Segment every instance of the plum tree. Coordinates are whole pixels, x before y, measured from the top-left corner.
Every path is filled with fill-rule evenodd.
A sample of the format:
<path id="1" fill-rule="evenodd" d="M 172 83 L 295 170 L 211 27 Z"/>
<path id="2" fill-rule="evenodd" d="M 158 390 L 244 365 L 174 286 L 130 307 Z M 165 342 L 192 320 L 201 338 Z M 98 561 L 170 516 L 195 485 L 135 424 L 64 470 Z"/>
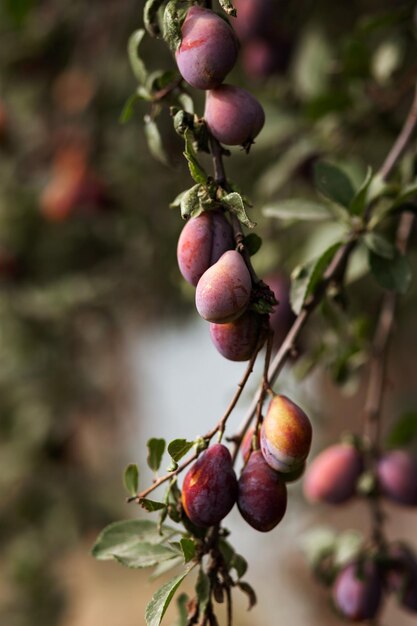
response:
<path id="1" fill-rule="evenodd" d="M 198 312 L 205 320 L 215 323 L 226 323 L 237 319 L 245 310 L 248 306 L 251 294 L 251 278 L 247 267 L 241 255 L 235 249 L 224 253 L 217 262 L 204 273 L 197 284 L 196 295 L 196 307 Z"/>
<path id="2" fill-rule="evenodd" d="M 190 85 L 198 89 L 207 90 L 219 86 L 235 64 L 238 52 L 238 42 L 233 30 L 224 20 L 211 11 L 197 6 L 192 6 L 189 10 L 182 26 L 182 42 L 176 53 L 176 61 L 181 74 Z"/>
<path id="3" fill-rule="evenodd" d="M 224 445 L 214 444 L 204 452 L 186 474 L 182 489 L 182 502 L 186 515 L 196 526 L 209 527 L 219 523 L 230 511 L 236 502 L 237 494 L 237 480 L 233 468 L 232 459 L 229 451 Z"/>
<path id="4" fill-rule="evenodd" d="M 180 235 L 177 250 L 178 264 L 182 275 L 191 285 L 196 286 L 199 280 L 206 270 L 219 260 L 224 253 L 234 247 L 234 240 L 231 226 L 221 211 L 209 211 L 189 220 L 185 225 Z"/>
<path id="5" fill-rule="evenodd" d="M 285 513 L 287 505 L 287 493 L 286 486 L 280 475 L 276 472 L 266 463 L 260 450 L 256 450 L 251 455 L 246 465 L 243 469 L 238 482 L 238 493 L 237 502 L 239 510 L 244 519 L 255 529 L 262 532 L 267 532 L 273 529 L 282 519 Z"/>
<path id="6" fill-rule="evenodd" d="M 275 470 L 284 473 L 291 472 L 299 468 L 303 464 L 309 453 L 312 437 L 312 428 L 309 419 L 302 409 L 288 398 L 282 395 L 276 395 L 271 401 L 261 429 L 261 449 L 267 463 Z"/>
<path id="7" fill-rule="evenodd" d="M 206 101 L 204 117 L 208 127 L 213 136 L 221 143 L 232 146 L 242 145 L 246 147 L 251 145 L 264 126 L 265 118 L 264 110 L 258 100 L 247 91 L 242 88 L 231 85 L 224 84 L 219 87 L 208 91 L 206 95 Z"/>
<path id="8" fill-rule="evenodd" d="M 321 452 L 308 467 L 304 482 L 304 493 L 307 499 L 312 502 L 325 502 L 331 504 L 340 504 L 346 502 L 355 494 L 358 480 L 364 468 L 363 456 L 354 446 L 346 444 L 334 444 Z"/>

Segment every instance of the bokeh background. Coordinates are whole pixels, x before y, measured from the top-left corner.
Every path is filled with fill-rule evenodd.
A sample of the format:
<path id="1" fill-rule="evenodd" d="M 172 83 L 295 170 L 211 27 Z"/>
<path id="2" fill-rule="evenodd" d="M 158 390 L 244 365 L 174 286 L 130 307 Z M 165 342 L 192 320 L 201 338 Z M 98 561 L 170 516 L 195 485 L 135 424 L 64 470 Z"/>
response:
<path id="1" fill-rule="evenodd" d="M 119 123 L 120 112 L 136 86 L 126 55 L 127 37 L 141 25 L 142 0 L 0 0 L 0 559 L 0 622 L 9 626 L 129 626 L 144 623 L 143 610 L 157 585 L 143 573 L 92 560 L 89 548 L 105 524 L 143 513 L 126 504 L 121 478 L 126 463 L 139 463 L 142 483 L 152 479 L 146 467 L 146 441 L 150 436 L 192 438 L 207 431 L 224 411 L 243 372 L 243 365 L 225 362 L 211 344 L 205 323 L 196 317 L 192 290 L 185 285 L 176 266 L 176 242 L 182 226 L 179 214 L 167 206 L 190 182 L 179 138 L 172 132 L 168 113 L 159 120 L 166 164 L 151 158 L 142 123 L 149 107 L 137 103 L 129 123 Z M 363 0 L 347 3 L 277 0 L 274 18 L 257 38 L 242 36 L 242 53 L 229 81 L 249 88 L 262 101 L 267 113 L 267 125 L 249 156 L 237 149 L 227 161 L 227 172 L 254 202 L 251 214 L 265 243 L 253 261 L 260 276 L 288 275 L 297 264 L 313 257 L 341 235 L 339 225 L 296 224 L 267 217 L 262 211 L 284 197 L 316 197 L 312 184 L 312 165 L 317 158 L 331 154 L 358 181 L 369 163 L 377 170 L 400 128 L 409 106 L 416 77 L 416 27 L 413 2 Z M 366 355 L 381 293 L 366 273 L 363 253 L 357 252 L 350 275 L 346 313 L 323 307 L 301 340 L 299 360 L 287 368 L 277 386 L 299 401 L 311 415 L 315 426 L 315 452 L 334 440 L 344 430 L 360 429 Z M 368 531 L 367 507 L 360 502 L 338 510 L 306 507 L 299 484 L 291 487 L 290 510 L 279 528 L 265 537 L 248 528 L 234 511 L 227 520 L 237 547 L 250 563 L 248 578 L 258 592 L 259 605 L 248 615 L 244 596 L 236 598 L 239 626 L 284 623 L 329 625 L 339 623 L 324 593 L 313 580 L 300 547 L 307 530 L 319 525 Z M 415 326 L 416 280 L 402 301 L 390 361 L 384 417 L 386 434 L 399 416 L 416 410 Z M 416 513 L 387 507 L 390 538 L 408 538 L 417 550 Z M 164 43 L 145 39 L 142 54 L 149 69 L 175 68 Z M 407 626 L 415 622 L 390 603 L 383 623 Z M 237 428 L 259 377 L 258 370 L 231 422 Z M 197 113 L 203 113 L 201 94 L 194 93 Z M 411 264 L 417 266 L 412 246 Z"/>

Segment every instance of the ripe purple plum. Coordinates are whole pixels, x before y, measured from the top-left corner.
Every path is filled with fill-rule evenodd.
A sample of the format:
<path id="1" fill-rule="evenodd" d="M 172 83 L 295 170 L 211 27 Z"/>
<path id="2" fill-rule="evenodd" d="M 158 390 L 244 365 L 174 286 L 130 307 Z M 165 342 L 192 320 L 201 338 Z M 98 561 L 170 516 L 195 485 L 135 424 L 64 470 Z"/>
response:
<path id="1" fill-rule="evenodd" d="M 218 324 L 227 323 L 235 320 L 242 314 L 248 306 L 251 294 L 251 278 L 243 257 L 236 250 L 231 250 L 224 253 L 217 262 L 204 273 L 197 284 L 196 295 L 196 305 L 198 313 L 206 320 Z"/>
<path id="2" fill-rule="evenodd" d="M 417 559 L 410 549 L 404 544 L 399 543 L 391 546 L 388 555 L 391 562 L 386 575 L 386 581 L 388 589 L 397 595 L 398 601 L 403 608 L 411 612 L 417 612 Z"/>
<path id="3" fill-rule="evenodd" d="M 250 454 L 252 443 L 252 439 L 255 432 L 255 428 L 251 426 L 247 431 L 242 441 L 240 448 L 241 453 L 243 459 L 245 463 L 248 461 Z M 258 432 L 258 439 L 257 437 L 258 446 L 259 448 L 260 442 L 260 437 Z"/>
<path id="4" fill-rule="evenodd" d="M 193 524 L 202 527 L 208 527 L 218 524 L 231 510 L 237 500 L 237 480 L 233 468 L 232 459 L 229 451 L 223 444 L 214 444 L 203 452 L 187 473 L 185 477 L 182 489 L 182 503 L 186 514 Z"/>
<path id="5" fill-rule="evenodd" d="M 285 483 L 277 472 L 272 469 L 265 461 L 260 450 L 252 452 L 246 465 L 243 469 L 238 484 L 238 495 L 237 504 L 242 517 L 255 529 L 261 532 L 267 532 L 273 529 L 281 520 L 285 514 L 287 503 L 287 492 Z"/>
<path id="6" fill-rule="evenodd" d="M 273 292 L 279 304 L 274 309 L 270 316 L 270 326 L 274 333 L 273 344 L 274 350 L 278 350 L 295 320 L 295 316 L 292 310 L 290 302 L 290 281 L 287 275 L 282 272 L 277 272 L 265 278 L 264 281 L 270 288 Z"/>
<path id="7" fill-rule="evenodd" d="M 406 451 L 402 450 L 393 450 L 384 454 L 378 462 L 377 469 L 377 473 L 378 483 L 381 494 L 390 500 L 398 504 L 405 506 L 417 506 L 417 459 Z"/>
<path id="8" fill-rule="evenodd" d="M 213 11 L 196 6 L 192 6 L 189 10 L 182 26 L 182 42 L 176 53 L 176 59 L 179 70 L 184 79 L 192 86 L 198 89 L 205 90 L 212 89 L 220 85 L 236 63 L 239 45 L 236 35 L 228 23 L 217 15 Z"/>
<path id="9" fill-rule="evenodd" d="M 247 90 L 234 86 L 225 84 L 207 92 L 204 117 L 211 133 L 219 142 L 229 146 L 240 145 L 246 147 L 250 146 L 263 127 L 265 120 L 265 113 L 260 103 Z"/>
<path id="10" fill-rule="evenodd" d="M 274 74 L 278 67 L 277 53 L 277 49 L 275 45 L 267 40 L 261 38 L 248 41 L 243 48 L 242 53 L 242 64 L 247 75 L 254 80 L 260 80 L 265 79 Z"/>
<path id="11" fill-rule="evenodd" d="M 358 480 L 364 468 L 363 458 L 360 452 L 353 446 L 346 444 L 335 444 L 322 451 L 308 467 L 304 482 L 304 495 L 311 502 L 324 502 L 330 504 L 340 504 L 349 500 L 355 493 Z"/>
<path id="12" fill-rule="evenodd" d="M 212 341 L 219 353 L 227 359 L 238 362 L 249 360 L 252 357 L 260 339 L 262 320 L 260 315 L 251 311 L 247 311 L 236 320 L 225 324 L 210 323 L 210 333 Z"/>
<path id="13" fill-rule="evenodd" d="M 178 265 L 182 275 L 191 285 L 196 286 L 203 273 L 216 262 L 227 251 L 234 247 L 233 232 L 231 226 L 223 214 L 218 211 L 203 212 L 200 216 L 191 219 L 186 223 L 180 235 L 177 250 Z"/>
<path id="14" fill-rule="evenodd" d="M 276 471 L 284 473 L 289 473 L 294 471 L 302 465 L 307 457 L 311 446 L 312 434 L 312 428 L 309 419 L 302 409 L 288 398 L 282 395 L 276 395 L 271 401 L 261 429 L 261 449 L 266 462 Z"/>
<path id="15" fill-rule="evenodd" d="M 351 621 L 358 622 L 374 619 L 378 613 L 382 601 L 383 589 L 382 577 L 378 568 L 374 562 L 367 561 L 361 564 L 355 563 L 349 564 L 340 571 L 336 579 L 333 590 L 333 599 L 336 607 L 340 614 Z"/>
<path id="16" fill-rule="evenodd" d="M 264 35 L 269 29 L 274 11 L 274 0 L 235 0 L 235 6 L 237 10 L 237 15 L 232 23 L 238 35 L 240 41 L 245 41 L 251 38 Z"/>

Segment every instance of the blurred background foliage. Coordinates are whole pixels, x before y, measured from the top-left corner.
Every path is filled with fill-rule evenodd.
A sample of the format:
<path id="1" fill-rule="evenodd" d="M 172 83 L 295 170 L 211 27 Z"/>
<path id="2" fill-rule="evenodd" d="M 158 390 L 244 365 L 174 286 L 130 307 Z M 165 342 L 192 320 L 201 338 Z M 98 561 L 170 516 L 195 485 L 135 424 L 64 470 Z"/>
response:
<path id="1" fill-rule="evenodd" d="M 0 0 L 0 481 L 1 601 L 0 621 L 9 626 L 46 626 L 60 623 L 66 598 L 55 571 L 56 562 L 84 536 L 119 516 L 122 502 L 118 471 L 125 419 L 132 381 L 126 368 L 124 346 L 129 328 L 144 328 L 148 321 L 193 313 L 191 290 L 184 286 L 176 266 L 175 247 L 181 225 L 179 216 L 167 206 L 190 182 L 179 138 L 173 133 L 167 112 L 158 121 L 168 166 L 151 159 L 142 126 L 147 104 L 137 104 L 130 122 L 119 124 L 120 112 L 136 85 L 127 60 L 126 43 L 130 33 L 141 25 L 141 0 Z M 227 161 L 228 174 L 253 201 L 252 216 L 265 243 L 253 261 L 261 275 L 290 270 L 315 255 L 341 236 L 339 224 L 274 219 L 274 206 L 284 198 L 318 199 L 312 184 L 312 164 L 320 157 L 330 157 L 357 181 L 363 179 L 368 164 L 377 170 L 400 128 L 409 107 L 417 74 L 415 3 L 396 0 L 359 0 L 349 3 L 278 0 L 270 32 L 256 41 L 242 39 L 242 55 L 232 80 L 256 93 L 266 108 L 267 124 L 249 157 L 237 149 Z M 356 374 L 366 359 L 370 323 L 379 304 L 380 288 L 367 277 L 363 251 L 357 252 L 350 279 L 348 314 L 327 301 L 304 341 L 308 348 L 297 366 L 302 377 L 320 360 L 329 367 L 334 379 L 350 391 L 355 389 Z M 176 68 L 163 43 L 145 39 L 142 55 L 150 69 Z M 415 282 L 401 313 L 405 329 L 410 324 L 415 297 Z M 410 158 L 397 176 L 412 177 Z M 201 95 L 194 93 L 197 112 L 202 113 Z"/>

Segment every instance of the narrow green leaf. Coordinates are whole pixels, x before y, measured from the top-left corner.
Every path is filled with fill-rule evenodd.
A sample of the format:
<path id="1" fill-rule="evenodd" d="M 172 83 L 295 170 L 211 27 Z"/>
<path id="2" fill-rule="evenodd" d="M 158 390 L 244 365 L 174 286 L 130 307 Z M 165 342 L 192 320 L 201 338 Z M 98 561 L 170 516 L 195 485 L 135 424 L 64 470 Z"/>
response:
<path id="1" fill-rule="evenodd" d="M 177 601 L 178 615 L 178 619 L 175 626 L 187 626 L 188 620 L 188 611 L 187 607 L 189 600 L 188 594 L 183 593 L 178 597 Z"/>
<path id="2" fill-rule="evenodd" d="M 348 208 L 354 197 L 355 193 L 352 183 L 346 174 L 339 168 L 327 162 L 320 161 L 314 165 L 314 179 L 316 187 L 324 196 L 346 208 Z"/>
<path id="3" fill-rule="evenodd" d="M 200 193 L 201 185 L 197 184 L 185 192 L 181 198 L 180 205 L 181 211 L 181 215 L 183 219 L 188 219 L 192 217 L 196 217 L 203 212 L 203 208 L 200 201 Z"/>
<path id="4" fill-rule="evenodd" d="M 111 560 L 116 556 L 125 556 L 130 554 L 134 546 L 141 543 L 155 544 L 159 544 L 177 534 L 178 530 L 165 526 L 162 527 L 162 534 L 160 534 L 157 523 L 150 520 L 128 520 L 113 523 L 106 527 L 99 535 L 92 549 L 92 555 L 99 560 Z"/>
<path id="5" fill-rule="evenodd" d="M 211 590 L 210 580 L 207 574 L 200 568 L 195 588 L 196 593 L 200 609 L 200 614 L 204 614 L 204 612 L 207 607 L 210 597 L 210 588 Z"/>
<path id="6" fill-rule="evenodd" d="M 222 8 L 227 14 L 231 16 L 236 17 L 237 13 L 232 1 L 230 0 L 219 0 L 220 4 Z"/>
<path id="7" fill-rule="evenodd" d="M 144 119 L 144 129 L 147 142 L 149 150 L 152 156 L 158 161 L 165 165 L 170 165 L 168 156 L 167 156 L 158 127 L 155 121 L 147 114 Z"/>
<path id="8" fill-rule="evenodd" d="M 342 243 L 339 242 L 329 247 L 321 256 L 303 266 L 296 268 L 292 275 L 292 280 L 290 296 L 291 304 L 293 310 L 298 316 L 308 296 L 313 293 L 324 274 L 327 268 Z"/>
<path id="9" fill-rule="evenodd" d="M 365 178 L 359 189 L 355 194 L 349 205 L 349 211 L 352 215 L 356 215 L 358 216 L 363 215 L 368 202 L 368 193 L 371 185 L 373 181 L 373 175 L 372 168 L 369 167 Z"/>
<path id="10" fill-rule="evenodd" d="M 165 0 L 147 0 L 144 8 L 143 19 L 145 27 L 148 32 L 151 36 L 156 37 L 160 36 L 161 34 L 158 17 L 158 12 Z"/>
<path id="11" fill-rule="evenodd" d="M 177 439 L 170 442 L 168 446 L 168 452 L 174 461 L 177 462 L 185 455 L 189 452 L 189 451 L 195 444 L 195 442 L 190 442 L 184 439 Z"/>
<path id="12" fill-rule="evenodd" d="M 246 212 L 245 204 L 241 195 L 236 192 L 232 192 L 222 198 L 222 204 L 226 206 L 228 210 L 237 216 L 240 222 L 246 226 L 251 229 L 255 227 L 256 223 L 251 221 Z"/>
<path id="13" fill-rule="evenodd" d="M 165 449 L 166 443 L 164 439 L 151 438 L 147 443 L 148 452 L 147 461 L 148 465 L 152 471 L 156 472 L 159 470 Z"/>
<path id="14" fill-rule="evenodd" d="M 193 559 L 196 553 L 196 546 L 195 542 L 191 539 L 187 538 L 182 538 L 179 543 L 184 557 L 185 563 L 187 563 Z"/>
<path id="15" fill-rule="evenodd" d="M 203 167 L 199 163 L 196 156 L 193 146 L 191 134 L 187 128 L 184 133 L 185 145 L 185 150 L 183 154 L 186 158 L 188 163 L 190 173 L 195 182 L 202 184 L 206 184 L 208 179 L 207 175 Z"/>
<path id="16" fill-rule="evenodd" d="M 143 508 L 149 512 L 153 512 L 158 511 L 163 509 L 167 506 L 164 502 L 159 502 L 144 498 L 141 498 L 139 502 L 139 503 Z"/>
<path id="17" fill-rule="evenodd" d="M 155 566 L 165 561 L 177 558 L 177 552 L 168 546 L 157 544 L 138 543 L 134 546 L 132 546 L 130 553 L 122 555 L 115 555 L 116 560 L 127 567 L 136 569 L 140 569 Z"/>
<path id="18" fill-rule="evenodd" d="M 134 74 L 136 78 L 140 84 L 145 85 L 147 78 L 147 73 L 146 68 L 144 64 L 139 55 L 139 47 L 142 41 L 145 34 L 145 29 L 139 29 L 133 33 L 130 37 L 128 41 L 128 54 L 131 67 Z"/>
<path id="19" fill-rule="evenodd" d="M 393 259 L 395 255 L 395 249 L 394 245 L 381 235 L 375 232 L 371 232 L 366 234 L 363 239 L 366 246 L 370 250 L 377 255 L 384 258 L 389 259 Z"/>
<path id="20" fill-rule="evenodd" d="M 248 566 L 247 562 L 244 558 L 244 557 L 238 554 L 235 554 L 233 560 L 232 558 L 232 562 L 231 566 L 236 572 L 239 578 L 243 577 L 245 574 L 248 568 Z"/>
<path id="21" fill-rule="evenodd" d="M 417 440 L 417 412 L 408 412 L 403 415 L 396 421 L 386 439 L 386 446 L 390 448 L 398 448 L 405 447 Z"/>
<path id="22" fill-rule="evenodd" d="M 155 568 L 153 572 L 150 577 L 150 580 L 154 580 L 163 575 L 167 573 L 167 572 L 184 563 L 183 558 L 178 556 L 178 557 L 159 563 Z"/>
<path id="23" fill-rule="evenodd" d="M 166 6 L 163 17 L 163 37 L 173 52 L 174 52 L 181 46 L 182 36 L 181 30 L 182 22 L 185 17 L 188 7 L 182 8 L 181 9 L 179 0 L 170 0 Z"/>
<path id="24" fill-rule="evenodd" d="M 139 478 L 139 473 L 138 468 L 136 464 L 129 464 L 126 469 L 124 473 L 124 484 L 126 489 L 131 496 L 135 496 L 138 492 Z"/>
<path id="25" fill-rule="evenodd" d="M 169 581 L 156 591 L 146 608 L 145 617 L 147 626 L 159 626 L 166 611 L 176 591 L 189 572 L 187 569 L 185 572 Z"/>
<path id="26" fill-rule="evenodd" d="M 252 609 L 256 604 L 257 603 L 257 599 L 256 594 L 253 588 L 246 582 L 242 581 L 238 581 L 236 584 L 241 590 L 241 591 L 247 595 L 249 601 L 249 605 L 248 610 Z"/>
<path id="27" fill-rule="evenodd" d="M 412 278 L 411 268 L 406 257 L 397 252 L 392 259 L 383 258 L 370 250 L 369 257 L 369 263 L 372 274 L 381 287 L 388 290 L 392 290 L 402 294 L 406 293 L 410 285 Z"/>
<path id="28" fill-rule="evenodd" d="M 306 221 L 315 221 L 328 220 L 334 218 L 328 207 L 322 204 L 308 200 L 302 199 L 288 199 L 264 207 L 262 212 L 265 216 L 283 220 Z"/>

